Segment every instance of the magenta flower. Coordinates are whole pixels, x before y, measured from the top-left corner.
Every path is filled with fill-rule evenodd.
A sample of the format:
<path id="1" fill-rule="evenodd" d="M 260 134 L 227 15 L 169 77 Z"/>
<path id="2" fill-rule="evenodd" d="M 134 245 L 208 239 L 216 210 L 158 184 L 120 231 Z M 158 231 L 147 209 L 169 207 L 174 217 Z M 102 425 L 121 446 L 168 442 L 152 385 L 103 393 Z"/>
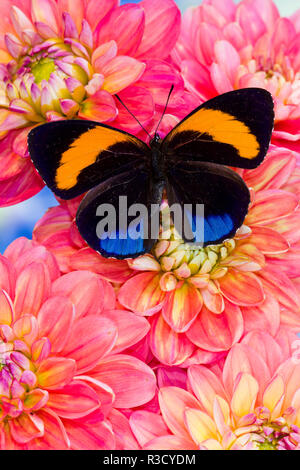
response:
<path id="1" fill-rule="evenodd" d="M 144 338 L 150 328 L 146 319 L 137 319 L 131 312 L 115 310 L 115 296 L 113 287 L 94 273 L 83 271 L 73 272 L 61 277 L 54 256 L 43 247 L 26 239 L 17 239 L 0 259 L 0 426 L 0 449 L 111 449 L 138 448 L 137 444 L 131 432 L 126 416 L 118 410 L 141 406 L 153 398 L 155 391 L 155 377 L 151 369 L 141 361 L 122 352 Z"/>
<path id="2" fill-rule="evenodd" d="M 182 109 L 183 80 L 174 67 L 165 60 L 176 42 L 180 26 L 180 13 L 173 0 L 143 0 L 139 5 L 131 4 L 118 7 L 118 0 L 29 0 L 25 2 L 6 0 L 0 4 L 3 14 L 0 20 L 0 149 L 1 156 L 0 171 L 0 205 L 5 206 L 17 203 L 34 195 L 43 187 L 43 182 L 36 172 L 28 156 L 27 147 L 27 136 L 32 127 L 44 122 L 61 119 L 80 118 L 107 122 L 135 133 L 140 131 L 138 124 L 113 96 L 118 93 L 142 124 L 152 126 L 152 122 L 164 104 L 171 84 L 176 86 L 171 111 Z"/>
<path id="3" fill-rule="evenodd" d="M 272 0 L 243 0 L 237 4 L 230 0 L 204 0 L 200 6 L 188 9 L 183 16 L 181 34 L 171 57 L 181 70 L 187 88 L 203 101 L 222 93 L 235 89 L 250 87 L 262 87 L 271 92 L 275 101 L 275 112 L 276 118 L 273 142 L 280 146 L 284 146 L 299 151 L 300 131 L 300 35 L 299 10 L 290 18 L 282 18 Z"/>

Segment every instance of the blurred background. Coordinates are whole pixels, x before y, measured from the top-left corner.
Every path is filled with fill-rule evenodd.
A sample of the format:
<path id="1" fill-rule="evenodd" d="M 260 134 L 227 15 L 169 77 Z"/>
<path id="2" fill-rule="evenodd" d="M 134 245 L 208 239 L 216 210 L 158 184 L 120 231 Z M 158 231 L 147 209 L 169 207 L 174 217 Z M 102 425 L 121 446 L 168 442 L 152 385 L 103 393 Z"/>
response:
<path id="1" fill-rule="evenodd" d="M 9 244 L 17 237 L 24 236 L 31 238 L 32 231 L 35 224 L 42 216 L 48 208 L 58 204 L 50 191 L 46 187 L 37 195 L 29 200 L 15 206 L 6 208 L 0 208 L 0 253 L 2 253 Z M 274 0 L 283 16 L 287 16 L 293 13 L 296 9 L 300 8 L 300 0 Z M 182 11 L 191 6 L 197 5 L 201 4 L 201 0 L 177 0 L 176 2 Z M 139 0 L 132 0 L 130 2 L 139 3 Z M 121 1 L 121 4 L 130 3 L 127 1 Z M 237 4 L 239 0 L 235 0 Z"/>

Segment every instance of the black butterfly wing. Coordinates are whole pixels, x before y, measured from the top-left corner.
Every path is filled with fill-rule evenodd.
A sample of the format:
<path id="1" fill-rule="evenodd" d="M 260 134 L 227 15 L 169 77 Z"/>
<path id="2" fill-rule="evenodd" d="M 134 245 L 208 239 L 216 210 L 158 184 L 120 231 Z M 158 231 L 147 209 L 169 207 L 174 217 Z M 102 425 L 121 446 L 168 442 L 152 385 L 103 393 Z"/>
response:
<path id="1" fill-rule="evenodd" d="M 114 175 L 119 174 L 142 163 L 147 167 L 150 163 L 150 150 L 147 145 L 132 135 L 103 124 L 92 121 L 78 120 L 66 120 L 44 124 L 35 128 L 29 133 L 28 140 L 29 153 L 36 168 L 47 185 L 55 194 L 63 199 L 71 199 L 87 191 L 101 182 Z"/>
<path id="2" fill-rule="evenodd" d="M 230 166 L 250 169 L 258 166 L 264 158 L 268 150 L 274 123 L 274 106 L 271 94 L 266 90 L 259 88 L 245 88 L 220 95 L 204 103 L 184 119 L 167 135 L 162 143 L 162 151 L 166 156 L 167 162 L 171 166 L 181 161 L 190 160 L 209 162 Z"/>
<path id="3" fill-rule="evenodd" d="M 182 220 L 182 225 L 177 229 L 175 221 L 175 227 L 186 242 L 195 242 L 203 246 L 220 243 L 225 239 L 232 237 L 242 224 L 247 213 L 250 200 L 249 190 L 240 176 L 230 169 L 220 165 L 203 162 L 186 161 L 169 168 L 167 172 L 167 193 L 169 205 L 179 204 L 185 216 Z M 192 231 L 193 239 L 188 236 Z"/>
<path id="4" fill-rule="evenodd" d="M 163 187 L 153 184 L 150 172 L 141 165 L 135 169 L 112 177 L 89 191 L 82 201 L 77 212 L 76 222 L 81 235 L 90 246 L 104 256 L 120 259 L 134 258 L 142 254 L 149 252 L 156 241 L 159 233 L 159 210 L 161 202 Z"/>

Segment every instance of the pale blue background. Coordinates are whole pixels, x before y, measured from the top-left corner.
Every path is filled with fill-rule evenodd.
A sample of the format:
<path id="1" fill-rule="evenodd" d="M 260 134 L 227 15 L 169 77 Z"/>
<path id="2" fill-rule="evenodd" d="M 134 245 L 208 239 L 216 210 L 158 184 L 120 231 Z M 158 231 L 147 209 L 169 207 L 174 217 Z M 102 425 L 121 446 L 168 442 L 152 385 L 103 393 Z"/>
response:
<path id="1" fill-rule="evenodd" d="M 42 216 L 48 208 L 56 204 L 56 201 L 51 192 L 46 188 L 36 196 L 27 201 L 12 207 L 0 209 L 0 252 L 3 252 L 6 247 L 16 238 L 20 236 L 25 236 L 31 239 L 32 230 L 35 224 Z M 287 16 L 293 13 L 296 9 L 300 8 L 300 0 L 275 0 L 275 2 L 279 8 L 281 14 Z M 176 2 L 182 11 L 191 6 L 198 5 L 202 2 L 199 0 L 177 0 Z M 133 1 L 139 4 L 139 0 Z M 120 3 L 128 3 L 127 1 L 123 1 Z"/>

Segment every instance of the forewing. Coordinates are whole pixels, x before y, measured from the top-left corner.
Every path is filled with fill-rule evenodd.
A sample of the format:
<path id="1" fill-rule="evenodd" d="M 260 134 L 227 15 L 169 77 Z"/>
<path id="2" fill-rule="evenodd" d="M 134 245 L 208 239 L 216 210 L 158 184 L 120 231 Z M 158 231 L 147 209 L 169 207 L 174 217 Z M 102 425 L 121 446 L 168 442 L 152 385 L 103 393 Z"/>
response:
<path id="1" fill-rule="evenodd" d="M 150 163 L 150 149 L 141 141 L 132 135 L 102 124 L 93 121 L 77 120 L 66 120 L 53 122 L 38 126 L 31 131 L 28 137 L 29 152 L 34 165 L 46 184 L 55 194 L 63 199 L 71 199 L 85 192 L 110 177 L 121 173 L 142 163 L 147 167 Z"/>
<path id="2" fill-rule="evenodd" d="M 190 160 L 210 162 L 230 166 L 250 169 L 258 166 L 264 158 L 268 150 L 274 123 L 274 108 L 272 96 L 268 91 L 258 88 L 247 88 L 226 93 L 209 100 L 196 109 L 175 127 L 165 138 L 162 144 L 162 149 L 170 166 L 182 161 Z"/>

